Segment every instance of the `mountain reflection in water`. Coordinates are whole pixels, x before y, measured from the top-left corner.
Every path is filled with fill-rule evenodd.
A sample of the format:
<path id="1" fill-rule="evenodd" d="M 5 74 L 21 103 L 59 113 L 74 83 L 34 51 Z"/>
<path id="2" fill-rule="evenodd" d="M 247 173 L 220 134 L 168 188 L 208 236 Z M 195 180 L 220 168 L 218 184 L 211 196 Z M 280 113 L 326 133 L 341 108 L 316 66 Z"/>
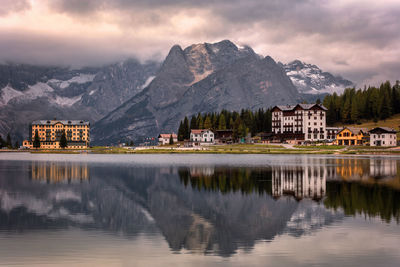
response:
<path id="1" fill-rule="evenodd" d="M 95 229 L 122 234 L 129 238 L 134 238 L 143 233 L 163 235 L 172 251 L 189 250 L 193 253 L 211 253 L 223 256 L 230 256 L 240 248 L 252 248 L 258 240 L 271 240 L 284 233 L 295 236 L 306 235 L 335 222 L 343 220 L 345 215 L 361 215 L 380 218 L 387 222 L 394 221 L 399 224 L 400 201 L 398 160 L 387 158 L 311 158 L 303 157 L 297 164 L 256 167 L 208 166 L 181 166 L 157 167 L 126 165 L 108 165 L 93 163 L 65 162 L 0 162 L 0 167 L 10 167 L 13 171 L 3 171 L 4 176 L 0 180 L 0 229 L 24 231 L 32 229 L 64 229 L 73 226 L 83 229 Z"/>

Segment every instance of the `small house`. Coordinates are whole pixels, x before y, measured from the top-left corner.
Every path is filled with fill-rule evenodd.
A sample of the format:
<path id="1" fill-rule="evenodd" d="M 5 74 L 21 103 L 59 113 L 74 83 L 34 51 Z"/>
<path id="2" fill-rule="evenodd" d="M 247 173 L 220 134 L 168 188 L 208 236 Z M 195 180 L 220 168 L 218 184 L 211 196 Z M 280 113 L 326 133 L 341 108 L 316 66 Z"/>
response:
<path id="1" fill-rule="evenodd" d="M 193 144 L 193 146 L 204 145 L 214 144 L 215 142 L 215 136 L 213 132 L 211 130 L 207 129 L 192 129 L 190 135 L 190 142 L 194 143 Z"/>
<path id="2" fill-rule="evenodd" d="M 391 128 L 387 127 L 377 127 L 369 131 L 370 135 L 370 146 L 396 146 L 397 144 L 397 131 Z"/>
<path id="3" fill-rule="evenodd" d="M 336 134 L 337 144 L 340 145 L 348 146 L 359 145 L 367 145 L 369 142 L 369 134 L 368 129 L 363 128 L 345 127 L 340 131 Z"/>
<path id="4" fill-rule="evenodd" d="M 170 138 L 172 134 L 173 140 L 174 144 L 175 143 L 178 141 L 177 137 L 178 136 L 174 133 L 170 134 L 160 134 L 158 137 L 158 144 L 161 145 L 168 145 L 170 142 Z"/>

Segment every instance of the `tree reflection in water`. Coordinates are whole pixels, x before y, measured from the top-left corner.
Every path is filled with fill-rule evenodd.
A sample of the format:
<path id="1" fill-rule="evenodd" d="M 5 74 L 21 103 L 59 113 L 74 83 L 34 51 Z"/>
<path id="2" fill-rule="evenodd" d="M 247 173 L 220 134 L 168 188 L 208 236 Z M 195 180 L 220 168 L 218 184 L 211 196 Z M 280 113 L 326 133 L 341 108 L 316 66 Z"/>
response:
<path id="1" fill-rule="evenodd" d="M 251 194 L 256 193 L 260 195 L 267 194 L 277 199 L 283 196 L 290 196 L 299 201 L 306 197 L 320 203 L 322 199 L 326 208 L 341 209 L 348 215 L 362 214 L 372 217 L 378 216 L 387 222 L 394 220 L 399 224 L 400 210 L 400 176 L 397 171 L 399 163 L 396 159 L 378 158 L 369 159 L 347 158 L 340 158 L 336 159 L 330 159 L 321 163 L 317 160 L 305 162 L 305 164 L 296 166 L 272 166 L 259 168 L 239 167 L 209 167 L 211 166 L 185 168 L 181 167 L 178 171 L 181 183 L 199 191 L 207 191 L 220 192 L 224 194 L 238 192 L 245 194 Z"/>

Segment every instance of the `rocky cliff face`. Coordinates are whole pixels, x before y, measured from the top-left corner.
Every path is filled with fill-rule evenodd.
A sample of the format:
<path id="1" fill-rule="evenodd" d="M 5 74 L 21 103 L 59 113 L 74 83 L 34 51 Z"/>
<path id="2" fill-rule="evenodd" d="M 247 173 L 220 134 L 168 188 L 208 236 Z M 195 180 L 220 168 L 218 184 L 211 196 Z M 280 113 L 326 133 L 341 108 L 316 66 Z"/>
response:
<path id="1" fill-rule="evenodd" d="M 15 138 L 22 140 L 28 136 L 28 124 L 34 120 L 51 118 L 68 119 L 81 119 L 88 120 L 93 123 L 119 106 L 128 99 L 143 90 L 152 78 L 158 68 L 158 63 L 150 63 L 142 64 L 135 60 L 127 60 L 120 63 L 100 68 L 85 68 L 78 70 L 71 70 L 67 68 L 8 64 L 0 66 L 0 134 L 4 136 L 10 131 Z"/>
<path id="2" fill-rule="evenodd" d="M 328 72 L 324 72 L 319 68 L 315 65 L 305 63 L 298 60 L 295 60 L 285 65 L 281 64 L 281 65 L 285 70 L 287 75 L 289 76 L 293 83 L 297 88 L 300 93 L 309 94 L 313 94 L 340 93 L 346 88 L 355 86 L 354 83 L 339 76 L 335 76 Z"/>
<path id="3" fill-rule="evenodd" d="M 213 44 L 199 44 L 190 46 L 183 50 L 178 45 L 172 48 L 156 76 L 148 87 L 95 124 L 93 130 L 94 142 L 99 143 L 116 142 L 127 139 L 136 140 L 149 136 L 156 136 L 161 131 L 176 131 L 179 122 L 184 116 L 188 116 L 202 112 L 209 112 L 223 109 L 234 110 L 239 110 L 243 108 L 266 108 L 279 103 L 294 103 L 299 99 L 300 95 L 287 76 L 283 68 L 277 64 L 271 57 L 261 57 L 248 47 L 240 49 L 228 40 Z"/>
<path id="4" fill-rule="evenodd" d="M 231 110 L 267 108 L 277 104 L 295 103 L 303 100 L 314 101 L 325 93 L 342 90 L 354 84 L 349 81 L 321 71 L 317 66 L 296 61 L 285 65 L 275 62 L 270 56 L 264 57 L 257 54 L 249 47 L 239 47 L 227 40 L 212 44 L 207 43 L 192 45 L 184 49 L 177 45 L 173 46 L 162 64 L 154 62 L 142 63 L 132 59 L 103 67 L 72 70 L 67 68 L 9 64 L 0 66 L 0 133 L 3 137 L 10 131 L 14 140 L 28 138 L 28 126 L 33 120 L 54 118 L 63 119 L 82 119 L 92 122 L 92 137 L 95 144 L 108 144 L 128 140 L 142 140 L 146 137 L 155 137 L 162 131 L 177 131 L 178 123 L 183 117 L 203 112 L 219 111 L 223 109 Z"/>

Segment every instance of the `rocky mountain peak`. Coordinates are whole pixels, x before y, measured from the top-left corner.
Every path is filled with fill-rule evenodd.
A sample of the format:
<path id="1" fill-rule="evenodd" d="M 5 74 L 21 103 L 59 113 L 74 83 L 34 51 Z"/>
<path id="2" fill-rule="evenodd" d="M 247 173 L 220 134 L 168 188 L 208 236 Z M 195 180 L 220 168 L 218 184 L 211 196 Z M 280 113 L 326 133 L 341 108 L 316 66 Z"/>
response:
<path id="1" fill-rule="evenodd" d="M 286 73 L 290 78 L 295 86 L 296 86 L 300 93 L 312 94 L 316 94 L 331 93 L 336 92 L 341 93 L 345 88 L 349 87 L 354 86 L 354 83 L 339 76 L 335 76 L 330 73 L 322 71 L 318 66 L 311 64 L 306 63 L 299 60 L 294 60 L 287 64 L 280 65 L 285 69 Z"/>
<path id="2" fill-rule="evenodd" d="M 179 46 L 174 46 L 171 50 L 157 75 L 148 87 L 140 94 L 126 102 L 94 125 L 93 136 L 98 143 L 116 142 L 122 139 L 139 140 L 146 137 L 158 135 L 160 131 L 175 132 L 182 117 L 199 113 L 218 111 L 224 109 L 231 110 L 266 108 L 276 104 L 291 103 L 297 102 L 300 96 L 283 69 L 270 57 L 263 58 L 258 55 L 249 47 L 239 48 L 230 41 L 225 40 L 214 44 L 205 43 L 192 45 L 182 51 Z"/>

